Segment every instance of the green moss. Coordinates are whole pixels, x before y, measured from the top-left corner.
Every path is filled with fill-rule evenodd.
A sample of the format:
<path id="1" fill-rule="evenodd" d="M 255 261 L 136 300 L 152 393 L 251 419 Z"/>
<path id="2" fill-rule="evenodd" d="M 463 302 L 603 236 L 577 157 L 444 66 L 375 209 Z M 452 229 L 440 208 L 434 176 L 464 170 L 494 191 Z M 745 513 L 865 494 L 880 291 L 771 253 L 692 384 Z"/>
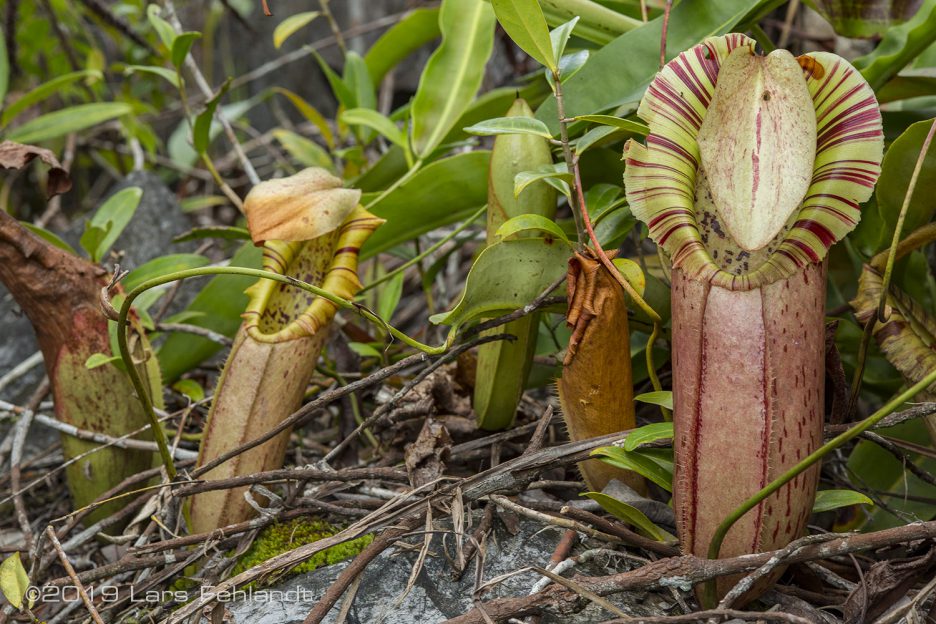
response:
<path id="1" fill-rule="evenodd" d="M 341 528 L 316 518 L 300 517 L 289 521 L 272 525 L 262 529 L 248 550 L 242 555 L 232 573 L 238 574 L 273 557 L 292 550 L 298 547 L 336 534 Z M 326 549 L 314 555 L 308 560 L 292 568 L 288 574 L 309 572 L 323 566 L 339 562 L 355 556 L 372 541 L 373 536 L 367 535 Z"/>

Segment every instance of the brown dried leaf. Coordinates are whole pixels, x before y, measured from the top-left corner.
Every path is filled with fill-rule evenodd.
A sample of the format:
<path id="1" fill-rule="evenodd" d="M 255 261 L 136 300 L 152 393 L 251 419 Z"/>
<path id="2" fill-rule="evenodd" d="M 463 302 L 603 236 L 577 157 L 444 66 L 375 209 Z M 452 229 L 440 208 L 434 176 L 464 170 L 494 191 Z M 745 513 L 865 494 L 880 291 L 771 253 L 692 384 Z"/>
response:
<path id="1" fill-rule="evenodd" d="M 71 189 L 72 184 L 68 173 L 61 165 L 53 152 L 44 148 L 7 141 L 3 141 L 0 145 L 0 167 L 7 169 L 22 169 L 36 158 L 50 166 L 47 189 L 48 198 L 66 192 Z"/>
<path id="2" fill-rule="evenodd" d="M 856 624 L 873 621 L 889 609 L 898 601 L 920 580 L 929 580 L 936 569 L 936 547 L 932 547 L 925 555 L 904 560 L 887 560 L 876 563 L 864 576 L 864 581 L 849 596 L 844 605 L 844 624 Z"/>
<path id="3" fill-rule="evenodd" d="M 452 445 L 452 440 L 445 426 L 431 418 L 427 418 L 416 441 L 406 447 L 405 454 L 405 464 L 413 487 L 419 487 L 435 480 L 442 476 L 445 470 L 445 463 L 449 458 Z"/>

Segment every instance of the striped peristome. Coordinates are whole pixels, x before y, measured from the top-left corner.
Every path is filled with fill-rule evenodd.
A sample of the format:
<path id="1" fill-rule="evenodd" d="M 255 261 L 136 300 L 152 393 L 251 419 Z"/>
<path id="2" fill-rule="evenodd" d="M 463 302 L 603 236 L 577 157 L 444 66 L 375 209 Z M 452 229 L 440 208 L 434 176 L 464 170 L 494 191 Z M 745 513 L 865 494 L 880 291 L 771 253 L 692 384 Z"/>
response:
<path id="1" fill-rule="evenodd" d="M 710 38 L 683 53 L 665 66 L 648 88 L 637 113 L 652 129 L 645 146 L 631 139 L 625 149 L 625 187 L 633 214 L 649 225 L 650 236 L 669 254 L 674 266 L 694 278 L 731 290 L 749 290 L 787 277 L 809 264 L 823 260 L 829 247 L 854 228 L 860 217 L 859 204 L 869 198 L 880 171 L 883 140 L 881 119 L 874 93 L 857 70 L 842 58 L 827 52 L 809 53 L 798 58 L 815 109 L 817 138 L 812 179 L 795 217 L 778 235 L 760 264 L 747 270 L 725 270 L 710 254 L 696 216 L 697 184 L 700 174 L 699 131 L 713 98 L 720 68 L 733 50 L 745 47 L 754 55 L 755 41 L 739 33 Z"/>

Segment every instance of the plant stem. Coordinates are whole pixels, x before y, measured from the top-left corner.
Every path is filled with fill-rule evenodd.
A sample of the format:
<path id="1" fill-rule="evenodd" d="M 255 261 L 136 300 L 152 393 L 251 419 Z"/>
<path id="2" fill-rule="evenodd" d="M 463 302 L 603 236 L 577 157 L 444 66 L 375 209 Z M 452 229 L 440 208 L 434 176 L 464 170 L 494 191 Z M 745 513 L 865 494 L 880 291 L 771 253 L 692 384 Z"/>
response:
<path id="1" fill-rule="evenodd" d="M 717 528 L 709 545 L 708 558 L 717 560 L 722 543 L 728 532 L 737 521 L 772 494 L 817 462 L 830 452 L 863 433 L 936 381 L 936 369 L 933 369 L 921 380 L 887 403 L 866 419 L 842 433 L 820 447 L 747 500 L 730 514 Z M 707 582 L 704 590 L 703 599 L 704 604 L 715 604 L 715 582 Z"/>
<path id="2" fill-rule="evenodd" d="M 560 76 L 558 72 L 553 72 L 553 78 L 554 92 L 557 104 L 557 109 L 559 121 L 561 142 L 564 158 L 570 173 L 576 165 L 573 159 L 569 142 L 568 128 Z M 583 232 L 583 228 L 582 217 L 573 205 L 570 197 L 570 204 L 575 222 L 577 238 L 579 247 L 585 247 L 585 242 Z M 573 179 L 573 187 L 577 187 L 579 183 Z M 572 188 L 572 193 L 576 192 L 576 188 Z M 584 206 L 580 212 L 585 211 Z"/>

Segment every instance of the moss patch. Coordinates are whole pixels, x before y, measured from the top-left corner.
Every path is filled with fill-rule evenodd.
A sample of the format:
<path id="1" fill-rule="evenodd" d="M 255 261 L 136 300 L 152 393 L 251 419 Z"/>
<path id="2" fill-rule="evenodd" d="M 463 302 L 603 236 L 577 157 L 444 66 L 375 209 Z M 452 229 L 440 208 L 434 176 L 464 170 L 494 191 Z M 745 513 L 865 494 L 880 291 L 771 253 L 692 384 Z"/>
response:
<path id="1" fill-rule="evenodd" d="M 316 518 L 302 517 L 263 528 L 250 547 L 241 557 L 234 569 L 234 574 L 238 574 L 273 557 L 292 550 L 298 547 L 336 534 L 341 528 Z M 295 574 L 313 571 L 319 567 L 343 561 L 356 555 L 373 540 L 373 536 L 367 535 L 348 542 L 334 546 L 317 553 L 313 557 L 289 570 L 287 574 Z"/>

